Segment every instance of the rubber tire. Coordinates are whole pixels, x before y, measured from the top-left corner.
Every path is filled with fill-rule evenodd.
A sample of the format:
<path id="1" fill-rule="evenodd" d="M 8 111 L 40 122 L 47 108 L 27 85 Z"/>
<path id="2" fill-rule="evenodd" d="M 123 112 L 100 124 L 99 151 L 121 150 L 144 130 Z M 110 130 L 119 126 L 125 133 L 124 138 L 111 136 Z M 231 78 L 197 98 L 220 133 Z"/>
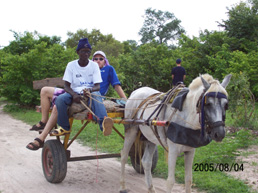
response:
<path id="1" fill-rule="evenodd" d="M 131 162 L 131 163 L 133 167 L 137 173 L 144 174 L 144 170 L 138 153 L 137 152 L 135 157 L 135 153 L 131 153 L 129 154 Z M 158 151 L 157 146 L 156 146 L 152 161 L 151 173 L 152 171 L 153 173 L 153 171 L 156 167 L 158 160 Z M 144 152 L 144 147 L 142 150 L 142 153 L 141 157 L 143 156 Z M 133 146 L 131 149 L 132 149 L 135 147 Z"/>
<path id="2" fill-rule="evenodd" d="M 44 175 L 47 181 L 51 183 L 59 183 L 63 181 L 65 179 L 67 171 L 67 159 L 64 147 L 63 146 L 59 140 L 49 140 L 47 141 L 46 141 L 42 150 L 42 166 Z"/>

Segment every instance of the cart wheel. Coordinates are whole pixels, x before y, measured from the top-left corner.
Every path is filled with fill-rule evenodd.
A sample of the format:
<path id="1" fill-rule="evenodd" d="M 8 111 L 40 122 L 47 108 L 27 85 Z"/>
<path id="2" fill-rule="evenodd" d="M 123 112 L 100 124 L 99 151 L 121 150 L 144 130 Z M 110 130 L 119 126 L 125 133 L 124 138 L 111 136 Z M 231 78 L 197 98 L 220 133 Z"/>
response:
<path id="1" fill-rule="evenodd" d="M 63 181 L 66 175 L 67 169 L 67 159 L 65 151 L 63 146 L 60 141 L 56 140 L 48 140 L 44 145 L 42 152 L 42 164 L 44 175 L 48 182 L 53 183 L 59 183 Z"/>
<path id="2" fill-rule="evenodd" d="M 131 153 L 134 152 L 135 152 L 134 147 L 134 145 L 131 149 L 132 151 L 129 155 L 131 160 L 131 163 L 133 167 L 136 171 L 137 173 L 144 174 L 144 170 L 142 165 L 141 162 L 140 157 L 138 153 Z M 151 172 L 153 172 L 153 171 L 156 167 L 158 160 L 158 151 L 156 146 L 156 148 L 153 156 L 152 163 Z M 144 148 L 142 149 L 142 153 L 141 157 L 143 156 L 144 152 Z"/>

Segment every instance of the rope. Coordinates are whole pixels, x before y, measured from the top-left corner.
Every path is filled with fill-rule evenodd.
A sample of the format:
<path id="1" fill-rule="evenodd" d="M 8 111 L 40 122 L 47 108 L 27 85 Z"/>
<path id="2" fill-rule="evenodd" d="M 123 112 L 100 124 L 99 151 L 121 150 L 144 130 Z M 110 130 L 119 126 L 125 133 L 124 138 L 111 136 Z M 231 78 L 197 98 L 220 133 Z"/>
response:
<path id="1" fill-rule="evenodd" d="M 97 121 L 99 119 L 89 107 L 81 100 L 80 99 L 81 104 L 91 113 L 92 113 L 93 116 L 96 117 Z"/>
<path id="2" fill-rule="evenodd" d="M 97 130 L 96 143 L 96 152 L 95 150 L 96 154 L 97 163 L 96 176 L 96 183 L 98 183 L 98 177 L 99 165 L 98 152 L 97 153 L 98 149 L 97 143 L 98 141 L 98 128 Z"/>

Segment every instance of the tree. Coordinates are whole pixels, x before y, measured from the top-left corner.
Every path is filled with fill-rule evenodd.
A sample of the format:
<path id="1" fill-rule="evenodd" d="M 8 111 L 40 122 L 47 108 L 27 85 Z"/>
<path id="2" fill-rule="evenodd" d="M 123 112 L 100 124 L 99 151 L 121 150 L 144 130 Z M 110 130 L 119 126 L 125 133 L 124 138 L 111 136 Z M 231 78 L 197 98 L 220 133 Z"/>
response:
<path id="1" fill-rule="evenodd" d="M 150 8 L 145 11 L 145 16 L 144 24 L 139 33 L 142 36 L 141 41 L 144 44 L 148 42 L 150 42 L 155 39 L 159 44 L 165 43 L 166 45 L 170 41 L 176 40 L 176 39 L 180 37 L 181 34 L 185 32 L 185 31 L 180 25 L 181 21 L 176 18 L 173 13 L 168 12 L 164 12 L 160 10 L 156 11 L 155 9 L 153 10 Z"/>
<path id="2" fill-rule="evenodd" d="M 51 38 L 47 37 L 41 38 L 35 37 L 30 33 L 25 33 L 24 37 L 19 35 L 17 37 L 17 41 L 13 41 L 10 45 L 0 52 L 1 59 L 0 62 L 0 83 L 1 87 L 0 91 L 0 95 L 6 97 L 10 101 L 20 104 L 25 105 L 32 105 L 38 104 L 39 100 L 39 95 L 38 91 L 33 90 L 32 84 L 34 80 L 38 80 L 46 78 L 57 77 L 61 77 L 63 74 L 66 66 L 69 61 L 74 60 L 77 56 L 73 49 L 65 49 L 64 46 L 53 42 L 58 42 L 55 38 Z M 14 45 L 20 46 L 15 50 L 16 47 Z"/>
<path id="3" fill-rule="evenodd" d="M 23 34 L 12 31 L 14 36 L 15 40 L 10 42 L 10 44 L 3 49 L 4 51 L 12 54 L 16 54 L 20 55 L 24 53 L 28 53 L 30 49 L 36 48 L 34 47 L 42 42 L 44 42 L 46 43 L 46 47 L 48 48 L 55 44 L 60 44 L 61 42 L 61 38 L 57 36 L 50 37 L 39 34 L 37 31 L 31 32 L 27 32 L 26 30 Z"/>
<path id="4" fill-rule="evenodd" d="M 116 58 L 119 54 L 123 53 L 123 44 L 114 38 L 112 34 L 104 35 L 99 31 L 101 30 L 94 29 L 90 32 L 88 32 L 86 28 L 85 30 L 79 29 L 76 33 L 68 32 L 67 34 L 69 37 L 65 43 L 66 43 L 66 47 L 75 49 L 77 47 L 78 43 L 78 42 L 81 38 L 85 38 L 87 37 L 92 47 L 92 51 L 93 53 L 98 50 L 100 50 L 104 51 L 107 56 L 109 55 L 116 56 Z"/>
<path id="5" fill-rule="evenodd" d="M 136 51 L 137 47 L 137 42 L 134 40 L 128 40 L 123 42 L 124 48 L 124 54 L 130 53 L 134 51 Z"/>
<path id="6" fill-rule="evenodd" d="M 148 86 L 161 91 L 167 91 L 170 87 L 171 77 L 170 73 L 171 69 L 171 65 L 177 58 L 173 58 L 172 50 L 168 49 L 168 47 L 164 44 L 158 44 L 154 40 L 153 42 L 144 44 L 140 46 L 137 50 L 129 54 L 120 55 L 119 59 L 119 63 L 120 67 L 119 69 L 122 79 L 121 81 L 125 92 L 130 94 L 131 92 L 140 86 Z"/>
<path id="7" fill-rule="evenodd" d="M 249 48 L 253 49 L 257 48 L 258 38 L 258 0 L 249 0 L 247 3 L 241 2 L 237 5 L 232 7 L 231 9 L 227 8 L 228 10 L 228 16 L 229 16 L 228 20 L 222 20 L 222 23 L 219 23 L 219 26 L 224 28 L 228 33 L 228 35 L 233 41 L 233 42 L 237 45 L 233 46 L 234 50 L 248 51 Z"/>
<path id="8" fill-rule="evenodd" d="M 89 41 L 92 47 L 94 47 L 97 43 L 99 41 L 104 41 L 105 37 L 100 31 L 101 30 L 94 29 L 89 33 L 87 29 L 80 29 L 75 32 L 77 33 L 67 32 L 68 38 L 65 43 L 66 47 L 71 48 L 76 48 L 78 44 L 78 41 L 82 38 L 88 38 Z"/>

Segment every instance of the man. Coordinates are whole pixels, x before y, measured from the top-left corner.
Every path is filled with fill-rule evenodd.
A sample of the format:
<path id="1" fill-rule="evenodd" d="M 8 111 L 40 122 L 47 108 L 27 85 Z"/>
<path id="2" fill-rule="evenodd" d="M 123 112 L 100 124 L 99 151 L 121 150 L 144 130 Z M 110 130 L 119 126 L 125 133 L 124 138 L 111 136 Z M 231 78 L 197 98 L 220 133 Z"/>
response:
<path id="1" fill-rule="evenodd" d="M 172 81 L 173 87 L 180 83 L 183 83 L 185 79 L 186 75 L 186 71 L 185 70 L 181 65 L 181 59 L 177 59 L 176 62 L 177 67 L 176 65 L 176 67 L 172 68 L 171 75 L 172 73 Z"/>
<path id="2" fill-rule="evenodd" d="M 42 118 L 40 122 L 43 122 L 45 126 L 42 128 L 40 123 L 33 126 L 31 130 L 39 131 L 38 130 L 44 129 L 38 138 L 37 138 L 32 142 L 27 145 L 27 148 L 31 150 L 36 150 L 38 149 L 44 145 L 44 141 L 47 136 L 49 132 L 55 125 L 57 121 L 57 118 L 58 114 L 56 106 L 54 104 L 53 109 L 50 117 L 48 121 L 47 118 L 48 120 L 48 111 L 50 107 L 49 99 L 53 101 L 58 94 L 63 93 L 63 91 L 59 89 L 52 87 L 43 87 L 41 91 L 41 102 L 42 106 L 43 104 L 47 106 L 49 108 L 44 111 L 45 112 L 44 115 L 42 111 Z M 108 61 L 103 51 L 96 51 L 93 56 L 99 56 L 99 58 L 94 60 L 99 62 L 99 67 L 105 69 L 101 74 L 101 75 L 105 81 L 101 83 L 101 88 L 103 87 L 102 91 L 106 94 L 110 84 L 113 86 L 118 93 L 121 98 L 126 98 L 126 97 L 122 89 L 119 81 L 113 67 L 109 65 Z M 75 92 L 71 90 L 72 94 L 76 94 L 75 97 L 79 96 L 78 93 L 72 93 Z M 106 135 L 111 131 L 105 130 L 107 134 L 103 134 Z M 55 132 L 53 133 L 57 135 L 58 135 L 59 131 Z M 99 60 L 100 56 L 105 59 L 104 60 L 100 59 Z M 66 129 L 63 134 L 68 133 Z M 89 51 L 86 48 L 85 52 Z M 107 68 L 103 68 L 107 66 L 110 66 Z M 104 83 L 107 86 L 103 86 Z M 77 50 L 79 46 L 80 45 L 78 45 Z M 46 120 L 46 122 L 42 121 Z M 61 132 L 63 129 L 62 127 Z M 108 82 L 108 84 L 105 83 Z M 110 69 L 112 70 L 107 70 Z"/>
<path id="3" fill-rule="evenodd" d="M 67 109 L 69 105 L 73 102 L 80 103 L 81 97 L 84 89 L 94 94 L 92 97 L 96 100 L 92 100 L 91 108 L 97 117 L 96 121 L 99 123 L 101 131 L 103 128 L 102 124 L 105 116 L 107 118 L 107 113 L 101 97 L 99 92 L 100 88 L 100 84 L 102 81 L 100 70 L 98 65 L 94 62 L 88 59 L 91 53 L 91 47 L 89 43 L 87 38 L 85 38 L 80 40 L 76 50 L 79 56 L 79 60 L 75 60 L 71 62 L 69 62 L 66 68 L 63 79 L 65 81 L 64 85 L 64 89 L 67 93 L 62 94 L 57 97 L 55 102 L 57 109 L 58 113 L 58 117 L 57 122 L 60 127 L 52 132 L 53 135 L 57 136 L 65 134 L 70 133 L 70 129 L 69 118 L 67 113 Z"/>

